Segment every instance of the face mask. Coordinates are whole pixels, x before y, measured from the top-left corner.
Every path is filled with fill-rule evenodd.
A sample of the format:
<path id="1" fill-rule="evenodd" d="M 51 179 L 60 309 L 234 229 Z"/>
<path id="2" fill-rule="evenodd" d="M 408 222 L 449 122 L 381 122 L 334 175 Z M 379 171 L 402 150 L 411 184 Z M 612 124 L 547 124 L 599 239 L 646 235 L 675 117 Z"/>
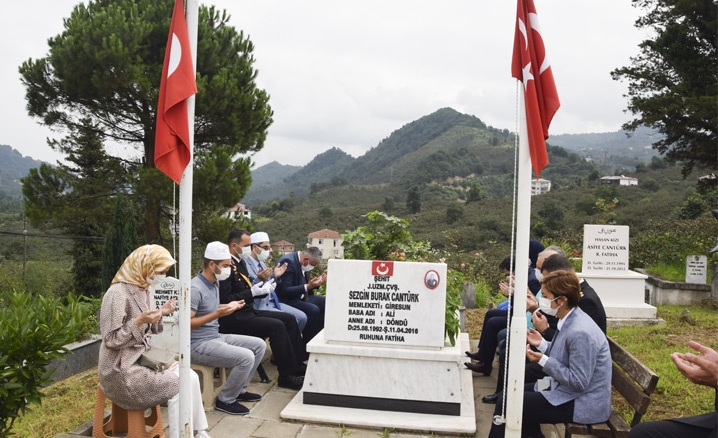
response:
<path id="1" fill-rule="evenodd" d="M 227 266 L 229 267 L 221 268 L 220 267 L 220 272 L 219 274 L 215 273 L 215 278 L 216 276 L 217 281 L 221 281 L 225 280 L 230 277 L 231 271 L 231 267 Z"/>
<path id="2" fill-rule="evenodd" d="M 166 274 L 156 274 L 154 278 L 146 280 L 148 284 L 154 287 L 155 287 L 166 278 Z"/>
<path id="3" fill-rule="evenodd" d="M 537 268 L 535 268 L 535 276 L 539 282 L 540 281 L 543 279 L 543 275 L 541 270 Z"/>
<path id="4" fill-rule="evenodd" d="M 251 246 L 241 247 L 241 252 L 239 255 L 240 259 L 245 260 L 251 256 Z"/>
<path id="5" fill-rule="evenodd" d="M 313 270 L 314 268 L 315 267 L 310 264 L 301 267 L 302 271 L 305 272 L 309 272 Z"/>
<path id="6" fill-rule="evenodd" d="M 262 248 L 261 249 L 260 247 L 261 251 L 257 256 L 257 258 L 260 262 L 264 262 L 269 256 L 270 251 Z"/>
<path id="7" fill-rule="evenodd" d="M 555 297 L 553 301 L 543 297 L 539 297 L 538 302 L 540 310 L 547 315 L 556 316 L 558 310 L 561 306 L 554 308 L 551 307 L 551 303 L 560 297 Z"/>

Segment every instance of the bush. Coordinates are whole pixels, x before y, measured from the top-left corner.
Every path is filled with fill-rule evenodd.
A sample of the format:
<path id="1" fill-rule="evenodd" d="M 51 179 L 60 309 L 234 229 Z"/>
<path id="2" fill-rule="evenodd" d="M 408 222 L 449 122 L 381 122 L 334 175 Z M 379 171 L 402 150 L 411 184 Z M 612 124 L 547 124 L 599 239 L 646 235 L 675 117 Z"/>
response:
<path id="1" fill-rule="evenodd" d="M 74 340 L 77 328 L 87 316 L 78 299 L 72 295 L 68 296 L 67 304 L 63 305 L 59 299 L 18 293 L 13 293 L 0 309 L 0 344 L 2 348 L 0 354 L 0 437 L 9 436 L 15 420 L 21 414 L 25 412 L 29 404 L 39 404 L 43 395 L 39 388 L 49 383 L 52 372 L 45 369 L 53 358 L 60 358 L 68 351 L 62 346 Z"/>

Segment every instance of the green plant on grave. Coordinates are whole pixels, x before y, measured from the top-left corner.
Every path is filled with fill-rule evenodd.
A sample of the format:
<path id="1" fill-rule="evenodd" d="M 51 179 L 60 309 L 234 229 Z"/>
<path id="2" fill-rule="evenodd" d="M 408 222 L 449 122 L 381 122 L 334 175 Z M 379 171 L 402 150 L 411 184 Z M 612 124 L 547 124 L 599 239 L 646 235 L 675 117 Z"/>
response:
<path id="1" fill-rule="evenodd" d="M 52 372 L 45 369 L 52 359 L 61 358 L 67 351 L 64 345 L 73 341 L 76 329 L 87 316 L 86 306 L 82 306 L 78 298 L 73 295 L 68 296 L 65 305 L 58 299 L 14 293 L 0 308 L 0 438 L 9 436 L 15 420 L 32 404 L 40 404 L 43 395 L 39 388 L 49 383 Z"/>

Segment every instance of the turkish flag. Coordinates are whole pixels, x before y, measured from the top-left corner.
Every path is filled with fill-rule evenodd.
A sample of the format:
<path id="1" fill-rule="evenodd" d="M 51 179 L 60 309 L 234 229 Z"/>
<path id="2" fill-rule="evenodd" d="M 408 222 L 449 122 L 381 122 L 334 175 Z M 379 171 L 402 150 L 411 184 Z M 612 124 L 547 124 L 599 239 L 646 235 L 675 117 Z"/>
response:
<path id="1" fill-rule="evenodd" d="M 393 276 L 393 262 L 389 261 L 372 261 L 372 275 L 377 276 Z"/>
<path id="2" fill-rule="evenodd" d="M 167 43 L 158 100 L 154 160 L 155 166 L 179 185 L 184 170 L 190 161 L 191 151 L 189 136 L 189 126 L 186 99 L 196 93 L 195 70 L 192 61 L 187 26 L 185 21 L 183 0 L 176 0 Z"/>
<path id="3" fill-rule="evenodd" d="M 551 120 L 560 106 L 559 99 L 550 64 L 547 58 L 536 11 L 533 0 L 518 0 L 517 17 L 512 64 L 512 76 L 523 82 L 529 148 L 531 157 L 532 166 L 537 178 L 542 170 L 548 163 L 548 157 L 545 142 L 549 135 L 548 131 Z"/>

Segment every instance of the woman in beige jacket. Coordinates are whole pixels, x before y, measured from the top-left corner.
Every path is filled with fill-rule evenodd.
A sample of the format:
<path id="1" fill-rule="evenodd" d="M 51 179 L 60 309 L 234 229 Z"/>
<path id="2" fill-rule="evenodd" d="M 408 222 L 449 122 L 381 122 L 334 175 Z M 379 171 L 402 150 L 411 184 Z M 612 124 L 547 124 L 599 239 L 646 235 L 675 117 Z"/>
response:
<path id="1" fill-rule="evenodd" d="M 160 245 L 144 245 L 132 252 L 126 259 L 114 278 L 103 299 L 100 314 L 100 327 L 102 342 L 100 349 L 98 369 L 100 386 L 108 398 L 124 409 L 137 410 L 150 408 L 168 401 L 170 437 L 179 435 L 175 424 L 178 414 L 179 384 L 177 363 L 162 373 L 140 365 L 139 358 L 150 346 L 151 334 L 163 332 L 162 317 L 175 311 L 176 302 L 172 299 L 158 309 L 154 309 L 151 286 L 159 283 L 166 275 L 167 271 L 175 262 L 168 251 Z M 194 430 L 199 430 L 195 437 L 210 437 L 204 431 L 208 426 L 201 400 L 199 381 L 195 373 L 191 373 L 192 377 L 193 406 L 192 406 Z"/>

